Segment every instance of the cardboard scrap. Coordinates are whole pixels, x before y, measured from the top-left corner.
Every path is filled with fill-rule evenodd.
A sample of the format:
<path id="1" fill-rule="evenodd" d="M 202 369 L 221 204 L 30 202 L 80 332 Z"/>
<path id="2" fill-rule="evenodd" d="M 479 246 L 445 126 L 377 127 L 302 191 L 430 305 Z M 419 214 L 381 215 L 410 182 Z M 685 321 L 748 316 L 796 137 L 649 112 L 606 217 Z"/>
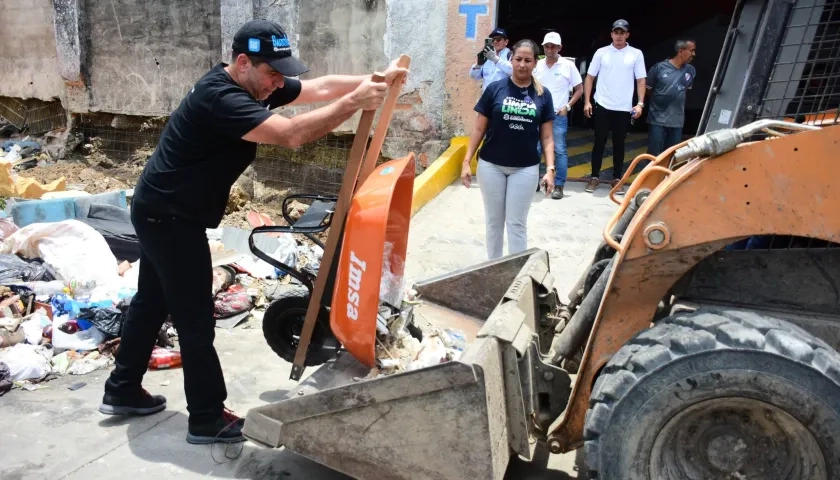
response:
<path id="1" fill-rule="evenodd" d="M 47 192 L 66 191 L 66 179 L 62 177 L 54 181 L 47 184 L 42 184 L 31 178 L 19 176 L 13 180 L 12 173 L 13 162 L 0 160 L 0 197 L 12 197 L 30 199 L 39 199 Z"/>

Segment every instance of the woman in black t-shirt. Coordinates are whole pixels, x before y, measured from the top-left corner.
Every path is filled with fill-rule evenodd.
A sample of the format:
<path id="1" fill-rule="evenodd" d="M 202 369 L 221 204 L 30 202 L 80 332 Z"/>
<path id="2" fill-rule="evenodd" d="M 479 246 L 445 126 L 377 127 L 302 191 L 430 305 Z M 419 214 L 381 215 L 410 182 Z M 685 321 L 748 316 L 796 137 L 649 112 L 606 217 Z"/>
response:
<path id="1" fill-rule="evenodd" d="M 503 239 L 505 226 L 508 232 L 509 254 L 521 252 L 527 248 L 527 218 L 539 174 L 540 155 L 536 146 L 540 141 L 546 158 L 547 172 L 542 181 L 547 196 L 554 190 L 554 144 L 552 128 L 555 112 L 551 94 L 531 75 L 536 65 L 539 48 L 534 41 L 526 39 L 515 44 L 512 57 L 513 73 L 510 78 L 490 83 L 473 109 L 478 113 L 462 169 L 461 180 L 468 189 L 471 184 L 470 162 L 483 138 L 484 142 L 479 152 L 477 175 L 485 209 L 488 259 L 500 258 L 503 253 Z"/>

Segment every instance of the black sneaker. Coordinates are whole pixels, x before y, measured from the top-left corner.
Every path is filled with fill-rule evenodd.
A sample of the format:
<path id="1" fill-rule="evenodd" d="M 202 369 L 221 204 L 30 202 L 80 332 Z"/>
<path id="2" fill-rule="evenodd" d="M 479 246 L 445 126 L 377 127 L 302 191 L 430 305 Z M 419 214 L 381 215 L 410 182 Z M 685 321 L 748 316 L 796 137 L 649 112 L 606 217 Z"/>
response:
<path id="1" fill-rule="evenodd" d="M 109 393 L 105 393 L 99 411 L 104 414 L 113 415 L 135 415 L 140 416 L 149 415 L 163 411 L 166 407 L 166 398 L 160 395 L 151 395 L 145 389 L 141 389 L 137 394 L 118 396 Z"/>
<path id="2" fill-rule="evenodd" d="M 233 443 L 243 442 L 245 439 L 241 432 L 244 425 L 244 419 L 239 418 L 230 411 L 225 408 L 220 418 L 213 422 L 198 424 L 190 424 L 188 428 L 187 442 L 192 444 Z"/>

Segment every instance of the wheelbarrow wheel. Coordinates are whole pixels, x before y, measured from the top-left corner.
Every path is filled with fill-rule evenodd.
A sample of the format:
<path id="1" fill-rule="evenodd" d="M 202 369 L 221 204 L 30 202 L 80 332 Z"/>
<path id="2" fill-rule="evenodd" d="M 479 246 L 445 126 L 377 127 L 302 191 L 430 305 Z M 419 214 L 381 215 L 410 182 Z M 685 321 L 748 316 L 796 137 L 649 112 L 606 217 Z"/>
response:
<path id="1" fill-rule="evenodd" d="M 284 293 L 273 301 L 266 311 L 263 320 L 263 333 L 268 344 L 274 352 L 287 362 L 292 363 L 296 354 L 309 303 L 309 292 L 305 289 L 295 289 Z M 341 346 L 329 328 L 329 317 L 325 310 L 321 309 L 308 347 L 304 365 L 308 367 L 320 365 L 334 357 Z"/>

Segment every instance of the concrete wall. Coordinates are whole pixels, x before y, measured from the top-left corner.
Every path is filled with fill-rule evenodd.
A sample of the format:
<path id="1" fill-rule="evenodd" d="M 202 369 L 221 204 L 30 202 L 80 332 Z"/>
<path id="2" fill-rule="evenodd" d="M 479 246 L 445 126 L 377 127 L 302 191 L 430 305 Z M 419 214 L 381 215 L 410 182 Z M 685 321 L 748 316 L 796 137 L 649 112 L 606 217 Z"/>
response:
<path id="1" fill-rule="evenodd" d="M 475 120 L 474 106 L 480 95 L 481 83 L 473 80 L 469 77 L 469 71 L 476 59 L 476 53 L 483 49 L 484 40 L 496 25 L 496 10 L 498 2 L 494 0 L 447 0 L 448 9 L 447 13 L 446 56 L 447 63 L 445 80 L 446 86 L 446 99 L 447 107 L 444 118 L 445 130 L 453 135 L 469 135 Z"/>
<path id="2" fill-rule="evenodd" d="M 228 61 L 233 34 L 247 19 L 264 18 L 276 21 L 288 31 L 294 52 L 312 69 L 303 79 L 326 74 L 364 74 L 383 69 L 402 53 L 412 57 L 411 73 L 400 100 L 401 108 L 395 113 L 383 153 L 394 158 L 413 151 L 421 156 L 421 163 L 436 158 L 448 145 L 448 138 L 469 131 L 480 86 L 466 75 L 483 38 L 494 27 L 495 0 L 225 0 L 160 0 L 153 2 L 138 0 L 36 0 L 36 8 L 23 9 L 23 0 L 7 0 L 0 4 L 0 12 L 15 22 L 38 23 L 23 36 L 17 31 L 0 30 L 2 61 L 16 55 L 16 63 L 1 74 L 0 94 L 25 97 L 31 94 L 26 91 L 27 72 L 41 74 L 38 97 L 61 97 L 64 107 L 73 112 L 99 112 L 147 116 L 167 115 L 175 108 L 193 83 L 218 61 Z M 34 62 L 31 49 L 25 57 L 19 53 L 24 37 L 29 45 L 37 45 L 37 65 L 29 67 L 22 62 Z M 336 132 L 353 133 L 360 115 L 338 128 Z M 297 115 L 315 107 L 291 107 L 280 110 L 285 115 Z"/>
<path id="3" fill-rule="evenodd" d="M 306 0 L 305 8 L 301 8 L 298 21 L 299 39 L 299 55 L 310 66 L 310 71 L 306 76 L 311 78 L 332 73 L 359 74 L 370 73 L 388 63 L 384 49 L 384 39 L 386 27 L 386 5 L 384 0 Z"/>
<path id="4" fill-rule="evenodd" d="M 287 34 L 294 39 L 294 52 L 310 69 L 301 79 L 306 79 L 331 74 L 360 75 L 383 69 L 389 62 L 384 50 L 384 39 L 386 27 L 386 5 L 384 0 L 304 0 L 295 0 L 287 3 L 285 9 L 280 11 L 270 6 L 255 10 L 255 18 L 267 18 L 277 22 L 287 30 Z M 355 129 L 360 115 L 358 114 L 335 129 L 336 133 L 352 133 Z M 288 115 L 298 115 L 323 105 L 313 104 L 284 109 Z"/>
<path id="5" fill-rule="evenodd" d="M 446 92 L 446 69 L 450 60 L 446 43 L 438 41 L 446 35 L 448 6 L 440 0 L 388 0 L 387 25 L 384 43 L 384 50 L 388 59 L 396 58 L 403 53 L 411 56 L 411 73 L 404 88 L 401 103 L 410 105 L 411 109 L 396 112 L 384 150 L 385 155 L 396 157 L 412 151 L 421 156 L 421 168 L 429 160 L 435 160 L 448 146 L 449 133 L 444 122 L 447 107 Z"/>
<path id="6" fill-rule="evenodd" d="M 137 115 L 165 115 L 174 110 L 193 83 L 220 59 L 221 51 L 220 1 L 146 0 L 84 0 L 84 15 L 90 28 L 85 33 L 89 38 L 90 110 Z"/>
<path id="7" fill-rule="evenodd" d="M 1 0 L 0 5 L 0 96 L 48 100 L 62 96 L 63 87 L 62 81 L 57 69 L 56 51 L 53 24 L 53 4 L 51 0 Z"/>

